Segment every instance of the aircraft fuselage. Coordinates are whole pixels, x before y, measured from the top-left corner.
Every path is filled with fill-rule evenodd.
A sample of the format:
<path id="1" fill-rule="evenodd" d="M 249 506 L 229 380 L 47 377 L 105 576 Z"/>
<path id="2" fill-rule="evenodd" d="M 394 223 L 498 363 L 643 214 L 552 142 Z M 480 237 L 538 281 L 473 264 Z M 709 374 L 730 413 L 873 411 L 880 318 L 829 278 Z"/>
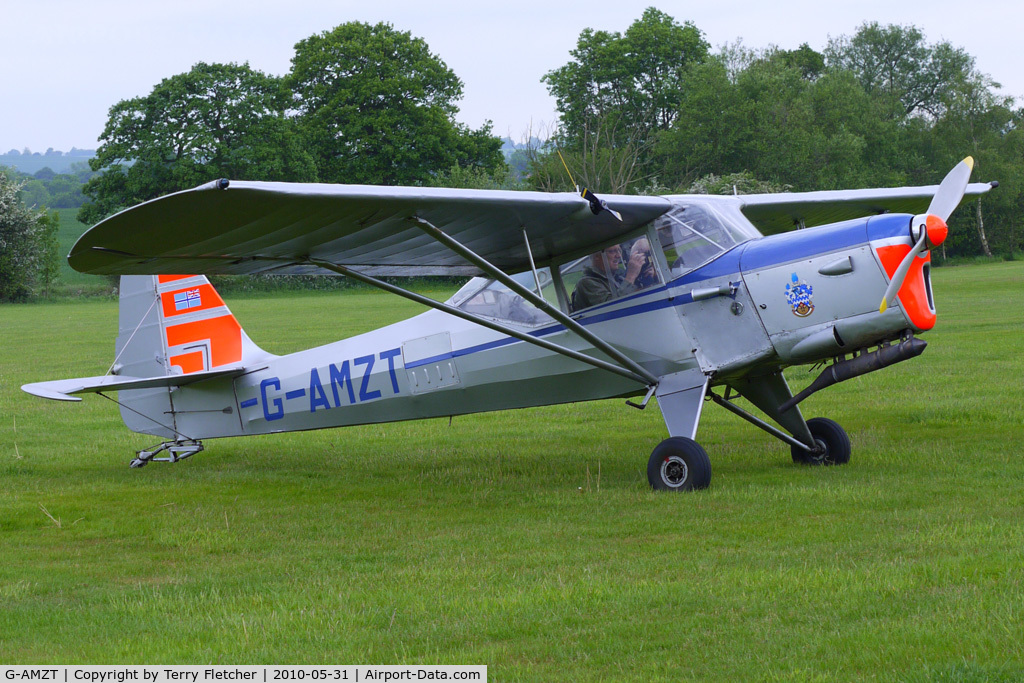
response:
<path id="1" fill-rule="evenodd" d="M 745 241 L 677 278 L 572 316 L 657 377 L 697 369 L 712 377 L 712 386 L 756 372 L 773 372 L 788 365 L 815 362 L 898 337 L 904 330 L 924 331 L 934 324 L 926 254 L 900 296 L 900 305 L 879 314 L 878 305 L 896 261 L 910 249 L 909 215 L 890 214 Z M 647 389 L 635 382 L 436 310 L 335 343 L 284 356 L 270 357 L 240 377 L 216 379 L 173 389 L 172 403 L 190 408 L 174 415 L 176 429 L 195 438 L 258 434 L 434 417 L 643 394 Z M 603 355 L 565 327 L 550 320 L 547 325 L 519 326 L 530 334 L 599 357 Z M 671 272 L 663 254 L 656 253 L 661 273 Z M 156 427 L 150 433 L 167 436 Z"/>

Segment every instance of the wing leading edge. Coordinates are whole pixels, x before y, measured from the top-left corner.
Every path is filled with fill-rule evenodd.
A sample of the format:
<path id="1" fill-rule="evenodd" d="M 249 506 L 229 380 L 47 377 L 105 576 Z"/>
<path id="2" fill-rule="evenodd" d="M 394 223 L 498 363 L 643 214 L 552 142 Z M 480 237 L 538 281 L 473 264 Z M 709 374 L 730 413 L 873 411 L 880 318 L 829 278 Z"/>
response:
<path id="1" fill-rule="evenodd" d="M 98 223 L 79 239 L 68 258 L 74 269 L 91 274 L 169 274 L 182 272 L 240 274 L 270 271 L 286 274 L 325 272 L 310 264 L 311 259 L 347 266 L 375 276 L 432 275 L 479 275 L 482 271 L 424 233 L 411 218 L 423 218 L 508 273 L 530 268 L 524 230 L 537 265 L 615 240 L 666 212 L 671 202 L 663 197 L 604 196 L 609 206 L 621 215 L 621 222 L 607 210 L 594 215 L 587 200 L 573 193 L 553 193 L 232 181 L 219 181 L 137 205 Z"/>
<path id="2" fill-rule="evenodd" d="M 611 243 L 662 214 L 683 197 L 603 196 L 612 211 L 592 212 L 590 202 L 577 194 L 454 189 L 233 181 L 222 180 L 140 204 L 104 220 L 86 232 L 73 247 L 68 262 L 78 271 L 95 274 L 173 274 L 177 273 L 242 274 L 271 271 L 283 274 L 326 273 L 310 261 L 321 261 L 352 268 L 372 276 L 481 275 L 481 270 L 422 231 L 412 218 L 424 219 L 507 273 L 530 268 L 524 230 L 537 266 L 563 257 L 587 253 L 599 245 Z M 810 227 L 886 212 L 918 214 L 926 209 L 938 186 L 749 195 L 734 197 L 746 217 L 765 234 L 788 231 L 797 226 Z M 989 191 L 996 183 L 970 183 L 964 196 L 979 195 Z"/>
<path id="3" fill-rule="evenodd" d="M 797 226 L 812 227 L 886 212 L 916 214 L 925 212 L 939 185 L 927 186 L 892 188 L 744 195 L 738 197 L 742 212 L 763 234 L 773 234 L 788 231 Z M 968 184 L 965 196 L 976 196 L 987 192 L 998 184 L 981 183 Z"/>

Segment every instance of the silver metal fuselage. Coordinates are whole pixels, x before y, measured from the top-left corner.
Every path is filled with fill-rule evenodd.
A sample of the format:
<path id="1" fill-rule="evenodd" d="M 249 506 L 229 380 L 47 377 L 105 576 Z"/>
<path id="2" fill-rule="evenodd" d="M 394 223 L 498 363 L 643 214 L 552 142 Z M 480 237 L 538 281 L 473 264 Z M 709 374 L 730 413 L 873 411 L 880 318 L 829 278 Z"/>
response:
<path id="1" fill-rule="evenodd" d="M 572 316 L 659 378 L 696 368 L 711 377 L 712 385 L 828 358 L 897 336 L 906 329 L 920 331 L 897 304 L 881 315 L 877 306 L 889 280 L 877 246 L 907 243 L 908 215 L 885 215 L 746 241 L 678 278 Z M 646 386 L 436 310 L 332 344 L 284 356 L 268 356 L 244 375 L 172 388 L 175 428 L 196 439 L 302 430 L 434 417 L 644 394 Z M 554 322 L 521 330 L 596 357 L 605 358 L 580 337 Z M 659 267 L 664 274 L 670 270 L 659 252 Z M 142 431 L 166 436 L 156 427 Z M 707 295 L 714 288 L 727 293 Z"/>

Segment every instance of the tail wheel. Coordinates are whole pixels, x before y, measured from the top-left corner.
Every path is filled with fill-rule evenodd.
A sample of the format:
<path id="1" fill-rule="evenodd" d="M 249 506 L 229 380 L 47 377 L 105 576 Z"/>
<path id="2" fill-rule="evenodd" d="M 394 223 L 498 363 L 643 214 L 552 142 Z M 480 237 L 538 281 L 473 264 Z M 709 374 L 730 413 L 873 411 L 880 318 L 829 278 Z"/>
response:
<path id="1" fill-rule="evenodd" d="M 796 446 L 792 446 L 792 457 L 793 461 L 800 464 L 815 465 L 841 465 L 849 462 L 851 455 L 851 446 L 849 438 L 841 426 L 833 420 L 818 417 L 808 420 L 807 425 L 818 447 L 817 451 L 812 453 Z"/>
<path id="2" fill-rule="evenodd" d="M 709 486 L 711 477 L 711 467 L 709 458 L 705 450 L 694 440 L 684 437 L 671 437 L 661 442 L 653 451 L 648 462 L 647 473 L 650 485 L 656 490 L 682 491 L 703 489 Z"/>

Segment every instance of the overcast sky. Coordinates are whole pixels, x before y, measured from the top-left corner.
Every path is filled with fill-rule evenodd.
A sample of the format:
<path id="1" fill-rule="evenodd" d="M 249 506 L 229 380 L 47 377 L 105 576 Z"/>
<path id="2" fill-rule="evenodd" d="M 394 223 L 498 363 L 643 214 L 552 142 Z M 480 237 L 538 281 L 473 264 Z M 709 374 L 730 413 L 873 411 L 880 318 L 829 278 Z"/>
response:
<path id="1" fill-rule="evenodd" d="M 546 72 L 565 64 L 581 30 L 586 27 L 622 32 L 652 4 L 681 22 L 693 21 L 714 48 L 741 39 L 746 47 L 757 48 L 774 44 L 789 50 L 804 42 L 821 51 L 831 36 L 851 34 L 865 21 L 917 25 L 931 42 L 948 40 L 975 56 L 979 69 L 1004 85 L 1005 95 L 1024 96 L 1024 63 L 1019 46 L 1024 7 L 1020 0 L 991 0 L 972 4 L 942 0 L 863 0 L 859 2 L 734 0 L 730 2 L 664 2 L 623 0 L 570 3 L 504 0 L 500 3 L 481 2 L 362 0 L 176 0 L 172 2 L 147 2 L 143 0 L 4 0 L 0 76 L 0 154 L 12 148 L 43 152 L 47 149 L 95 148 L 110 106 L 120 100 L 147 94 L 160 79 L 189 70 L 196 62 L 248 62 L 252 67 L 278 76 L 288 72 L 295 42 L 348 21 L 387 22 L 424 40 L 465 83 L 459 119 L 475 128 L 488 119 L 494 122 L 494 133 L 520 139 L 529 128 L 542 129 L 555 119 L 554 103 L 540 79 Z"/>

